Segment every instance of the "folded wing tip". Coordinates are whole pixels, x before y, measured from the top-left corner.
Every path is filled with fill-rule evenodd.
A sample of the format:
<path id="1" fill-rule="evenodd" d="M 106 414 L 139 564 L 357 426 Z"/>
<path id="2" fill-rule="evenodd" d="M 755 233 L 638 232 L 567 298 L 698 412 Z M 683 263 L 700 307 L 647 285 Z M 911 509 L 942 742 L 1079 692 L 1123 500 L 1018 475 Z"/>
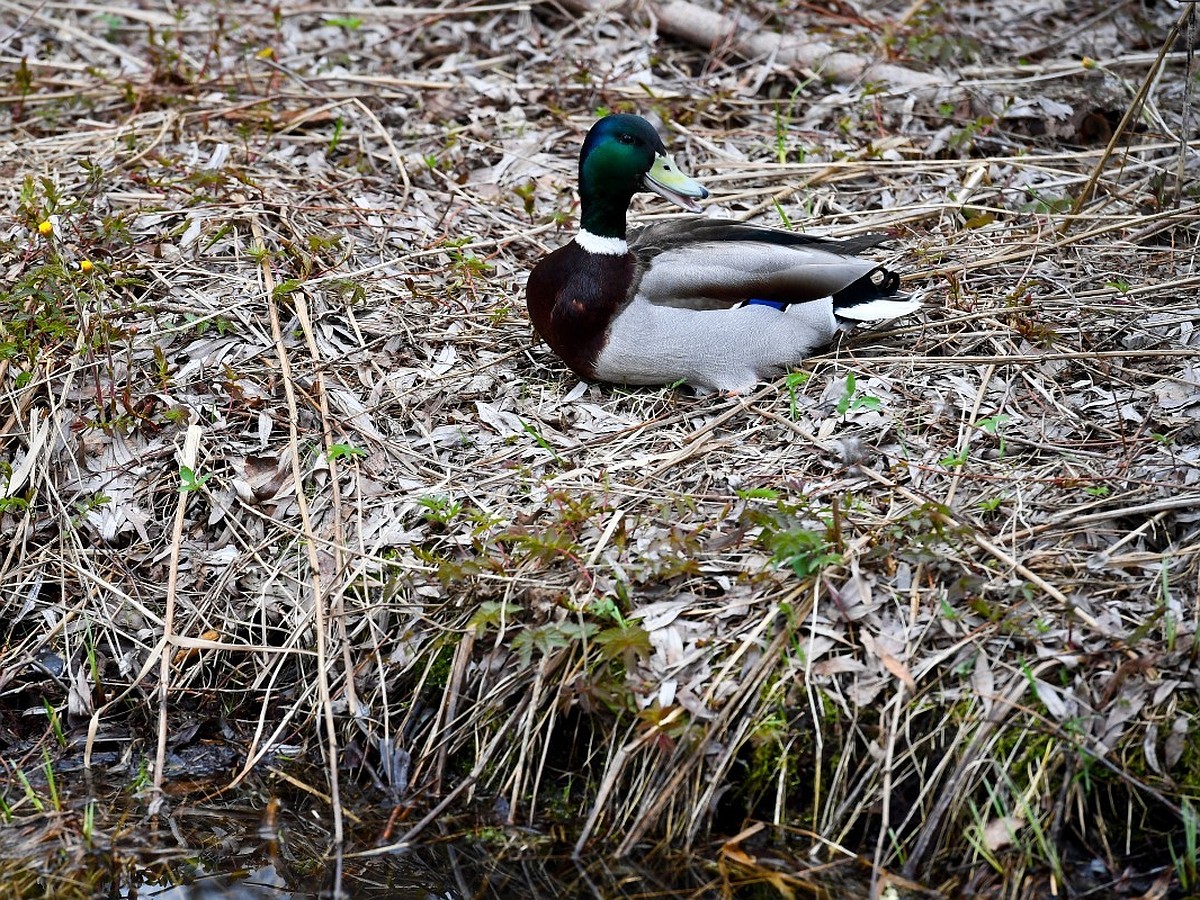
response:
<path id="1" fill-rule="evenodd" d="M 835 310 L 837 318 L 862 322 L 879 321 L 898 318 L 919 311 L 923 305 L 923 293 L 918 293 L 911 295 L 900 295 L 869 300 Z"/>

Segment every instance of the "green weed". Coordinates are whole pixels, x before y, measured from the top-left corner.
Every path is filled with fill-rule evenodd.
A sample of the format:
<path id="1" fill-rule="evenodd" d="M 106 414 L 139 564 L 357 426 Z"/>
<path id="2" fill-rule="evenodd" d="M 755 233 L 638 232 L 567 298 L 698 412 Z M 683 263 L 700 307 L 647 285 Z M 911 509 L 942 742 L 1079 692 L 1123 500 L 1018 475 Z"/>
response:
<path id="1" fill-rule="evenodd" d="M 426 520 L 439 525 L 446 526 L 458 518 L 462 511 L 462 504 L 443 496 L 427 496 L 418 498 L 417 502 L 423 509 L 423 515 Z"/>
<path id="2" fill-rule="evenodd" d="M 877 410 L 883 405 L 879 397 L 857 393 L 857 381 L 853 372 L 847 372 L 845 387 L 842 395 L 837 402 L 836 409 L 838 415 L 843 416 L 849 411 L 861 409 Z"/>
<path id="3" fill-rule="evenodd" d="M 330 446 L 326 452 L 327 458 L 332 461 L 365 457 L 367 454 L 366 450 L 353 445 L 342 443 L 335 443 Z"/>
<path id="4" fill-rule="evenodd" d="M 179 470 L 180 474 L 180 486 L 178 489 L 180 493 L 191 493 L 199 491 L 211 477 L 211 474 L 201 477 L 197 476 L 196 472 L 187 466 L 181 465 Z"/>
<path id="5" fill-rule="evenodd" d="M 1169 842 L 1170 852 L 1181 888 L 1191 895 L 1200 890 L 1200 817 L 1187 796 L 1181 801 L 1181 811 L 1183 826 L 1183 853 L 1177 853 L 1174 839 Z"/>

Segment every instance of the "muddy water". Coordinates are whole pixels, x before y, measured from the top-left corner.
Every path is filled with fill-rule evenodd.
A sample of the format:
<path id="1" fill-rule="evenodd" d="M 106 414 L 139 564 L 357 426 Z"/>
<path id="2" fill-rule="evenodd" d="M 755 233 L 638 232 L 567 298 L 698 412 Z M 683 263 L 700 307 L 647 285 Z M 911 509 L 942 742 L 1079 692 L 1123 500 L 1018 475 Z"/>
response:
<path id="1" fill-rule="evenodd" d="M 568 842 L 537 831 L 487 823 L 489 813 L 444 819 L 425 829 L 422 845 L 398 851 L 381 847 L 408 829 L 418 812 L 379 803 L 377 797 L 345 798 L 346 843 L 341 855 L 333 850 L 327 805 L 305 781 L 292 775 L 260 778 L 233 791 L 222 791 L 228 780 L 210 774 L 176 778 L 157 817 L 149 813 L 149 795 L 124 782 L 108 784 L 65 766 L 49 781 L 45 768 L 28 770 L 28 786 L 11 781 L 3 795 L 8 825 L 0 825 L 0 900 L 11 897 L 102 898 L 181 900 L 345 897 L 457 900 L 461 898 L 657 898 L 778 897 L 777 884 L 805 897 L 867 897 L 868 883 L 857 862 L 819 870 L 826 883 L 816 885 L 796 858 L 757 859 L 753 848 L 745 845 L 723 853 L 720 843 L 702 849 L 699 857 L 614 860 L 599 855 L 573 861 Z"/>
<path id="2" fill-rule="evenodd" d="M 493 858 L 486 847 L 464 843 L 420 848 L 405 854 L 373 860 L 370 865 L 346 870 L 340 880 L 340 896 L 358 898 L 401 898 L 407 900 L 538 897 L 655 898 L 720 896 L 715 884 L 684 865 L 668 872 L 652 872 L 636 864 L 614 867 L 595 863 L 574 865 L 566 860 L 527 855 Z M 240 873 L 197 877 L 185 884 L 167 887 L 145 885 L 136 892 L 125 890 L 119 896 L 166 898 L 173 900 L 208 900 L 213 897 L 246 900 L 337 897 L 339 884 L 333 863 L 306 879 L 297 879 L 270 865 Z"/>
<path id="3" fill-rule="evenodd" d="M 296 789 L 281 801 L 278 782 L 263 781 L 239 791 L 236 796 L 218 795 L 219 786 L 201 781 L 177 782 L 159 817 L 149 815 L 145 796 L 63 777 L 61 773 L 53 789 L 33 778 L 29 790 L 5 793 L 12 819 L 0 828 L 0 897 L 115 898 L 170 900 L 347 897 L 447 898 L 582 897 L 712 897 L 714 868 L 700 861 L 649 865 L 634 861 L 618 865 L 602 858 L 572 862 L 564 845 L 532 830 L 485 826 L 449 818 L 429 828 L 423 845 L 401 851 L 379 852 L 394 810 L 362 803 L 348 815 L 346 850 L 340 856 L 332 850 L 327 806 Z M 44 809 L 37 810 L 30 797 L 37 797 Z M 395 828 L 404 831 L 403 814 Z"/>

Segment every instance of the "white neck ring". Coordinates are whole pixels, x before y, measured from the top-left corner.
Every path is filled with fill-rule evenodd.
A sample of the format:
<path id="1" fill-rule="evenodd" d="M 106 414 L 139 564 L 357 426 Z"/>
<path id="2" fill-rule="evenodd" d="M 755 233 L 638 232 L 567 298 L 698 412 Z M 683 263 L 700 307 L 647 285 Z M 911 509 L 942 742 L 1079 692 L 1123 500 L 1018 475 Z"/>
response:
<path id="1" fill-rule="evenodd" d="M 574 239 L 577 244 L 589 253 L 605 255 L 614 255 L 618 256 L 626 254 L 629 248 L 626 239 L 614 237 L 604 237 L 593 234 L 584 229 L 580 229 Z"/>

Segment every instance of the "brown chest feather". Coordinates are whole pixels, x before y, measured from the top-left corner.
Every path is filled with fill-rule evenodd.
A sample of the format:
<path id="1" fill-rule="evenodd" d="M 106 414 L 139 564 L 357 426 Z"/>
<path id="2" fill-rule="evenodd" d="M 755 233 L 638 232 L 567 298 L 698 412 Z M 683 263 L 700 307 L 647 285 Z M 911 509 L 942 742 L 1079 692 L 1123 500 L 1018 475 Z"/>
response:
<path id="1" fill-rule="evenodd" d="M 609 325 L 631 295 L 636 275 L 636 258 L 631 252 L 621 256 L 588 253 L 573 241 L 544 258 L 531 273 L 527 285 L 527 306 L 535 329 L 565 363 L 576 373 L 589 378 L 594 377 L 595 362 L 606 340 Z"/>

